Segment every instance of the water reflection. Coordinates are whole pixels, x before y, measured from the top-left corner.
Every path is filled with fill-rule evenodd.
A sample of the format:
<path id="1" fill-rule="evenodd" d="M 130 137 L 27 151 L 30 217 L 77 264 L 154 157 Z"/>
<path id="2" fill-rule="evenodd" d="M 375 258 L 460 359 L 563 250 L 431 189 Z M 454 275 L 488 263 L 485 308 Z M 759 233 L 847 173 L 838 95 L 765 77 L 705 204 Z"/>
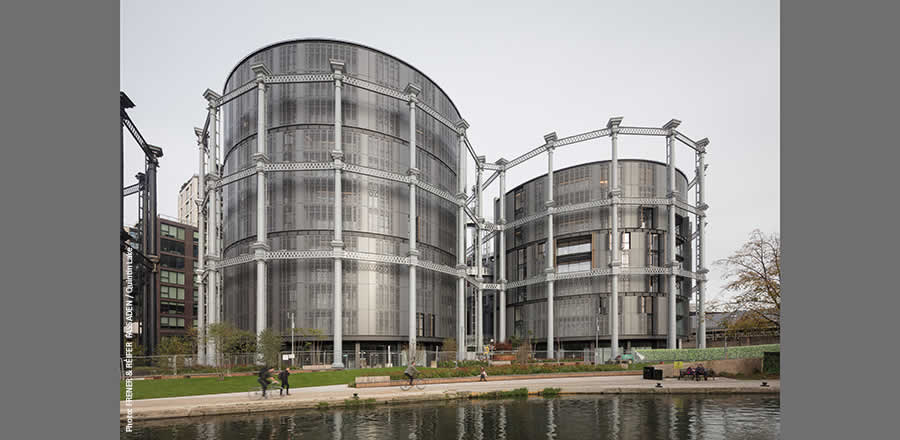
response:
<path id="1" fill-rule="evenodd" d="M 779 438 L 780 428 L 780 400 L 778 396 L 626 396 L 604 395 L 521 400 L 448 402 L 437 404 L 378 406 L 357 409 L 303 410 L 271 413 L 259 415 L 225 416 L 140 423 L 135 425 L 135 432 L 121 437 L 129 439 L 248 439 L 252 438 L 283 439 L 303 438 L 345 440 L 350 439 L 548 439 L 591 438 L 630 439 L 634 438 L 749 439 Z"/>

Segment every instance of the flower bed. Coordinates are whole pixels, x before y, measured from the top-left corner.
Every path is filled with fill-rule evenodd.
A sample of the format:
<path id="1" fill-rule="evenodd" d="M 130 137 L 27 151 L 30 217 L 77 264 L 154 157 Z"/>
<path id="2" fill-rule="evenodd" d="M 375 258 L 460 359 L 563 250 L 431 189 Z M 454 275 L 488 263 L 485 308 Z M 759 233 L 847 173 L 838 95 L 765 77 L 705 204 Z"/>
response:
<path id="1" fill-rule="evenodd" d="M 646 364 L 633 364 L 626 368 L 622 368 L 617 365 L 567 365 L 545 364 L 514 364 L 510 365 L 485 367 L 488 376 L 534 374 L 601 371 L 617 371 L 640 370 Z M 480 366 L 478 367 L 446 368 L 431 369 L 427 368 L 419 369 L 420 378 L 441 378 L 464 377 L 476 377 L 480 372 Z M 390 375 L 392 380 L 403 380 L 405 377 L 402 372 Z"/>

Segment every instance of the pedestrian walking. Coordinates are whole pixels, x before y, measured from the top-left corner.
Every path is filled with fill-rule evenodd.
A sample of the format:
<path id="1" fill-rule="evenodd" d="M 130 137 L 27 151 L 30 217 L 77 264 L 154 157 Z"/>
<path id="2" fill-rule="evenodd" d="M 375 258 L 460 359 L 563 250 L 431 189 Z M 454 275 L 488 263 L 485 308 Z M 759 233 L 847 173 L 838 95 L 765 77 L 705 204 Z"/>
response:
<path id="1" fill-rule="evenodd" d="M 285 368 L 285 369 L 278 373 L 278 378 L 281 384 L 279 392 L 281 396 L 283 392 L 285 395 L 289 395 L 289 377 L 290 373 L 289 368 Z"/>
<path id="2" fill-rule="evenodd" d="M 481 368 L 480 375 L 480 381 L 486 381 L 487 374 L 486 371 L 485 367 L 482 366 Z"/>

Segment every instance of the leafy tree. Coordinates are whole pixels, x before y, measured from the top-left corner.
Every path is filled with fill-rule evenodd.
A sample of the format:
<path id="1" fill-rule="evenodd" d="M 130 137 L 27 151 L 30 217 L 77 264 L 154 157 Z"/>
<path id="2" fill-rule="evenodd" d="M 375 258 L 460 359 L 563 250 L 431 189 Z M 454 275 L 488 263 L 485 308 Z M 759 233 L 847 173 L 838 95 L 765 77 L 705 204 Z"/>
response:
<path id="1" fill-rule="evenodd" d="M 733 297 L 720 304 L 723 310 L 731 313 L 732 317 L 729 321 L 734 325 L 739 325 L 745 328 L 749 325 L 760 327 L 773 327 L 780 332 L 781 284 L 781 239 L 777 233 L 769 234 L 754 229 L 746 243 L 729 257 L 716 261 L 715 264 L 724 268 L 723 279 L 728 280 L 724 290 L 735 293 Z"/>
<path id="2" fill-rule="evenodd" d="M 446 338 L 443 340 L 442 347 L 442 351 L 447 352 L 454 352 L 454 354 L 457 350 L 457 344 L 456 339 L 451 337 L 452 338 Z"/>
<path id="3" fill-rule="evenodd" d="M 277 364 L 282 345 L 282 338 L 280 334 L 271 328 L 265 328 L 259 335 L 257 345 L 257 351 L 267 366 L 272 366 Z"/>

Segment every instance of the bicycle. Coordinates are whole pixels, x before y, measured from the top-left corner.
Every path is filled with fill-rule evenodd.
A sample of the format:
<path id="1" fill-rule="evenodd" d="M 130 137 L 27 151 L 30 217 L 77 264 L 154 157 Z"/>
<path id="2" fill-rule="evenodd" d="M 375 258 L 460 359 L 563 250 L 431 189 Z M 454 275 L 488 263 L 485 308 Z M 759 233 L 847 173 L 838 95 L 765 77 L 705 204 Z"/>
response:
<path id="1" fill-rule="evenodd" d="M 413 379 L 411 386 L 409 382 L 405 381 L 404 380 L 404 384 L 400 386 L 402 391 L 408 391 L 414 387 L 420 391 L 424 391 L 425 385 L 417 374 Z"/>

